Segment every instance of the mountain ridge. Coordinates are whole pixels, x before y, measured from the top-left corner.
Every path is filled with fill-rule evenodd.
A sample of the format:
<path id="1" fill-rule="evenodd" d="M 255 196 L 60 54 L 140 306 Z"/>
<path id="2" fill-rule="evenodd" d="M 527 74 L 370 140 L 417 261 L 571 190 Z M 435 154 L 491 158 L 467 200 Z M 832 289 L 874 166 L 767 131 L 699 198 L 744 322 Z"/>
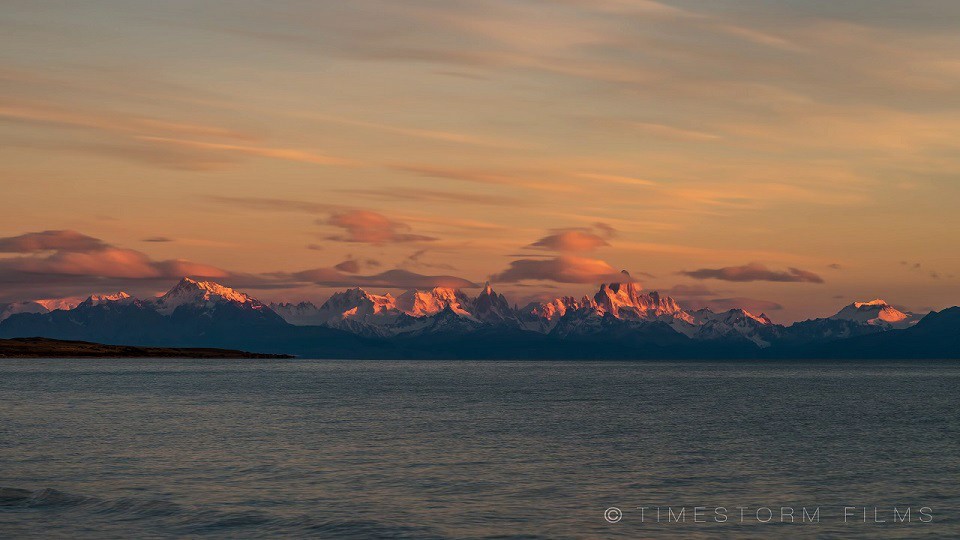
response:
<path id="1" fill-rule="evenodd" d="M 0 337 L 38 336 L 132 345 L 228 347 L 254 351 L 342 357 L 425 357 L 436 355 L 452 357 L 474 357 L 482 352 L 491 357 L 505 357 L 518 350 L 528 357 L 559 357 L 578 356 L 604 358 L 663 357 L 790 357 L 801 353 L 855 355 L 855 351 L 835 344 L 876 335 L 898 334 L 915 328 L 920 317 L 900 311 L 881 300 L 851 303 L 830 317 L 801 321 L 787 326 L 773 323 L 766 315 L 755 315 L 741 308 L 718 312 L 705 309 L 686 311 L 672 297 L 654 291 L 646 292 L 633 280 L 600 285 L 594 296 L 564 297 L 514 308 L 488 282 L 475 298 L 450 287 L 410 290 L 399 296 L 373 294 L 359 287 L 335 293 L 319 307 L 307 302 L 268 305 L 247 294 L 217 283 L 184 278 L 166 293 L 151 299 L 137 299 L 125 293 L 91 296 L 73 308 L 48 311 L 27 307 L 0 320 Z"/>

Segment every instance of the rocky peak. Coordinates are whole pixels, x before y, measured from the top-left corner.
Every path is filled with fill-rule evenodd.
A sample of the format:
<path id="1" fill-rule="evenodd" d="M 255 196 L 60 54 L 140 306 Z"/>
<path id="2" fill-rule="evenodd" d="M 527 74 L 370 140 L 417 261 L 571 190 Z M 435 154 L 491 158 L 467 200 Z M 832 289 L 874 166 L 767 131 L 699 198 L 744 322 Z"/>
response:
<path id="1" fill-rule="evenodd" d="M 89 307 L 114 303 L 120 303 L 124 304 L 132 302 L 133 300 L 131 296 L 125 292 L 121 291 L 115 294 L 105 295 L 96 294 L 90 296 L 80 303 L 77 307 Z"/>

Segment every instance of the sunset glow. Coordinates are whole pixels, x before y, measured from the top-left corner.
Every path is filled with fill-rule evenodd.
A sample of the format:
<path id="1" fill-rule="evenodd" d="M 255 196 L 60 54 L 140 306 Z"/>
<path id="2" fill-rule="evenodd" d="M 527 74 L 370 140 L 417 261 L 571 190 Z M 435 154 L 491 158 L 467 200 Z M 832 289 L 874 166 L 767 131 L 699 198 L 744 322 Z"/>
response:
<path id="1" fill-rule="evenodd" d="M 0 303 L 124 292 L 150 296 L 166 291 L 183 276 L 212 279 L 269 301 L 321 300 L 356 284 L 378 294 L 441 285 L 477 291 L 488 280 L 514 304 L 593 292 L 625 271 L 645 289 L 668 293 L 686 307 L 745 307 L 781 322 L 831 315 L 844 305 L 879 297 L 906 310 L 925 312 L 960 303 L 960 176 L 960 39 L 958 2 L 877 2 L 542 0 L 485 1 L 205 2 L 125 0 L 61 3 L 6 1 L 0 25 L 0 160 L 5 211 L 0 216 Z"/>

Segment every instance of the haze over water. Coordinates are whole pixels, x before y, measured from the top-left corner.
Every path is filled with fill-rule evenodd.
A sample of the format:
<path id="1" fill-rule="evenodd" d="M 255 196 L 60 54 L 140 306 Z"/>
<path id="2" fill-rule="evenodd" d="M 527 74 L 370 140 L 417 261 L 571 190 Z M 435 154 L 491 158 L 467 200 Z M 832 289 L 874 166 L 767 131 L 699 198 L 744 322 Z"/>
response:
<path id="1" fill-rule="evenodd" d="M 818 537 L 947 537 L 960 535 L 960 415 L 956 414 L 960 366 L 948 363 L 747 363 L 465 362 L 108 360 L 1 360 L 0 367 L 0 537 L 230 537 L 279 536 L 452 538 L 657 536 L 690 538 L 744 535 Z M 639 523 L 638 506 L 728 507 L 729 523 Z M 821 507 L 821 524 L 782 525 L 735 522 L 736 507 Z M 843 523 L 843 506 L 868 507 L 870 521 Z M 889 524 L 892 506 L 913 508 L 913 524 Z M 602 512 L 613 505 L 624 511 L 620 523 L 607 524 Z M 919 507 L 932 509 L 933 523 L 917 522 Z M 887 524 L 872 523 L 875 506 Z"/>

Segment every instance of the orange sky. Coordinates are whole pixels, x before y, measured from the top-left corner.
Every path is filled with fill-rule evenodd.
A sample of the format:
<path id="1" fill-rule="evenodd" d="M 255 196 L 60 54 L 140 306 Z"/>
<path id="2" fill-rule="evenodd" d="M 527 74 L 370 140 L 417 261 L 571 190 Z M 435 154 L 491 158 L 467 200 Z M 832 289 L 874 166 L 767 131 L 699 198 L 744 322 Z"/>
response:
<path id="1" fill-rule="evenodd" d="M 767 312 L 777 322 L 830 314 L 846 303 L 878 297 L 915 311 L 960 304 L 960 215 L 960 35 L 955 31 L 960 5 L 952 1 L 827 3 L 789 0 L 695 1 L 591 0 L 269 2 L 99 1 L 71 2 L 7 1 L 0 17 L 0 161 L 4 210 L 0 215 L 0 301 L 126 289 L 145 294 L 168 288 L 177 273 L 205 274 L 269 300 L 320 299 L 349 284 L 367 284 L 374 290 L 433 282 L 481 283 L 489 278 L 513 301 L 588 291 L 625 268 L 648 289 L 667 291 L 690 305 L 743 306 Z M 77 232 L 24 236 L 48 230 Z"/>

